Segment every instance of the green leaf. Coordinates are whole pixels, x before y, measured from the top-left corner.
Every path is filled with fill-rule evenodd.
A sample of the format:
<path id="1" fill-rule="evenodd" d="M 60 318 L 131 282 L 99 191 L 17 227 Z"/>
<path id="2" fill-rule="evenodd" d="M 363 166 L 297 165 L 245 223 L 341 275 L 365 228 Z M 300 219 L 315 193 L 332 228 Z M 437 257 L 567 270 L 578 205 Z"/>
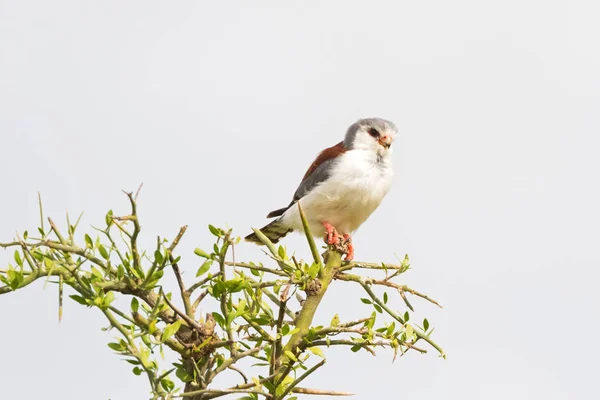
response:
<path id="1" fill-rule="evenodd" d="M 104 278 L 103 274 L 96 268 L 92 266 L 90 270 L 91 270 L 92 274 L 101 280 L 105 279 Z"/>
<path id="2" fill-rule="evenodd" d="M 308 350 L 314 354 L 320 357 L 325 358 L 323 351 L 318 347 L 309 347 Z"/>
<path id="3" fill-rule="evenodd" d="M 239 301 L 235 315 L 236 317 L 239 316 L 243 315 L 246 311 L 247 303 L 245 302 L 247 301 L 242 299 L 242 300 Z"/>
<path id="4" fill-rule="evenodd" d="M 137 376 L 141 375 L 143 373 L 143 369 L 142 369 L 139 367 L 134 367 L 132 371 L 133 371 L 133 373 Z"/>
<path id="5" fill-rule="evenodd" d="M 281 259 L 285 260 L 287 258 L 286 256 L 286 252 L 283 246 L 281 245 L 279 245 L 278 250 L 278 254 Z"/>
<path id="6" fill-rule="evenodd" d="M 222 327 L 225 325 L 225 320 L 221 314 L 217 312 L 213 312 L 212 315 L 217 323 Z"/>
<path id="7" fill-rule="evenodd" d="M 88 234 L 85 234 L 84 239 L 85 239 L 86 247 L 90 249 L 93 249 L 93 242 L 91 238 Z"/>
<path id="8" fill-rule="evenodd" d="M 351 351 L 354 352 L 358 352 L 361 348 L 361 346 L 359 345 L 355 345 L 351 347 Z"/>
<path id="9" fill-rule="evenodd" d="M 194 251 L 194 253 L 198 256 L 206 258 L 210 258 L 210 255 L 206 252 L 203 250 L 199 248 L 195 248 Z"/>
<path id="10" fill-rule="evenodd" d="M 395 328 L 395 323 L 393 322 L 387 327 L 386 331 L 386 335 L 389 336 L 394 332 Z"/>
<path id="11" fill-rule="evenodd" d="M 113 221 L 112 219 L 113 215 L 113 211 L 111 210 L 109 210 L 105 216 L 105 222 L 107 226 L 109 226 L 111 225 Z"/>
<path id="12" fill-rule="evenodd" d="M 217 280 L 212 287 L 212 293 L 214 297 L 218 298 L 225 292 L 226 288 L 225 283 L 221 280 Z"/>
<path id="13" fill-rule="evenodd" d="M 103 302 L 103 307 L 106 308 L 111 304 L 114 299 L 114 293 L 113 291 L 109 291 L 105 296 Z"/>
<path id="14" fill-rule="evenodd" d="M 109 255 L 107 251 L 104 246 L 100 244 L 98 247 L 99 252 L 102 257 L 107 260 L 109 259 Z"/>
<path id="15" fill-rule="evenodd" d="M 166 378 L 164 378 L 160 381 L 162 388 L 168 392 L 171 392 L 174 388 L 174 383 L 170 380 Z"/>
<path id="16" fill-rule="evenodd" d="M 423 321 L 423 327 L 425 331 L 427 331 L 429 327 L 429 321 L 425 318 Z"/>
<path id="17" fill-rule="evenodd" d="M 10 284 L 9 285 L 13 291 L 19 288 L 20 284 L 22 283 L 24 278 L 23 277 L 22 273 L 19 272 L 11 269 L 10 268 L 7 272 L 7 276 L 9 280 Z"/>
<path id="18" fill-rule="evenodd" d="M 22 260 L 19 252 L 17 251 L 19 250 L 15 250 L 14 254 L 14 258 L 15 262 L 20 266 L 23 266 L 23 260 Z"/>
<path id="19" fill-rule="evenodd" d="M 405 327 L 406 340 L 408 340 L 412 338 L 414 334 L 414 330 L 412 326 L 410 324 L 406 324 Z"/>
<path id="20" fill-rule="evenodd" d="M 209 224 L 208 226 L 210 233 L 217 237 L 221 237 L 222 235 L 222 231 L 214 226 Z"/>
<path id="21" fill-rule="evenodd" d="M 149 335 L 142 335 L 141 339 L 148 348 L 151 348 L 152 346 L 152 344 L 150 340 Z M 154 327 L 151 331 L 150 329 L 148 330 L 152 333 L 155 329 Z"/>
<path id="22" fill-rule="evenodd" d="M 372 312 L 371 317 L 365 322 L 365 326 L 370 329 L 372 329 L 375 323 L 376 319 L 376 311 Z"/>
<path id="23" fill-rule="evenodd" d="M 108 347 L 115 351 L 120 352 L 125 350 L 125 349 L 122 344 L 114 342 L 110 343 L 108 343 Z"/>
<path id="24" fill-rule="evenodd" d="M 182 319 L 178 320 L 172 324 L 167 325 L 164 329 L 161 336 L 161 342 L 164 342 L 176 333 L 179 329 L 181 325 L 182 321 Z"/>
<path id="25" fill-rule="evenodd" d="M 388 296 L 387 292 L 384 292 L 383 297 L 384 304 L 387 304 L 388 300 Z"/>
<path id="26" fill-rule="evenodd" d="M 196 274 L 196 277 L 199 277 L 203 275 L 207 272 L 208 272 L 213 262 L 213 260 L 209 259 L 207 259 L 201 266 L 198 270 Z"/>
<path id="27" fill-rule="evenodd" d="M 224 282 L 226 287 L 227 291 L 231 293 L 235 293 L 240 291 L 244 289 L 247 285 L 248 283 L 245 279 L 241 278 L 234 278 Z"/>
<path id="28" fill-rule="evenodd" d="M 86 299 L 81 296 L 77 295 L 70 295 L 69 297 L 71 298 L 80 304 L 85 305 L 89 305 Z"/>
<path id="29" fill-rule="evenodd" d="M 176 375 L 182 382 L 186 382 L 187 383 L 193 381 L 194 377 L 187 372 L 183 367 L 178 367 L 176 370 Z"/>
<path id="30" fill-rule="evenodd" d="M 139 308 L 139 302 L 136 297 L 133 297 L 131 301 L 131 309 L 133 313 L 137 313 Z"/>
<path id="31" fill-rule="evenodd" d="M 360 298 L 361 302 L 363 302 L 365 304 L 372 304 L 371 300 L 364 298 Z"/>
<path id="32" fill-rule="evenodd" d="M 284 324 L 281 329 L 281 333 L 283 337 L 284 336 L 288 334 L 290 330 L 290 329 L 289 325 L 285 324 Z"/>
<path id="33" fill-rule="evenodd" d="M 381 307 L 377 304 L 373 303 L 374 308 L 380 313 L 384 312 L 383 311 Z"/>
<path id="34" fill-rule="evenodd" d="M 288 335 L 293 335 L 301 330 L 299 329 L 301 328 L 296 328 L 292 329 L 292 330 L 288 332 Z"/>
<path id="35" fill-rule="evenodd" d="M 155 260 L 158 265 L 162 265 L 164 261 L 164 259 L 163 255 L 158 248 L 154 253 Z"/>
<path id="36" fill-rule="evenodd" d="M 314 263 L 309 267 L 308 272 L 308 274 L 312 279 L 316 278 L 320 270 L 320 265 L 316 263 Z"/>
<path id="37" fill-rule="evenodd" d="M 289 358 L 291 360 L 296 362 L 298 361 L 297 358 L 291 351 L 287 350 L 285 351 L 284 352 L 285 356 Z"/>
<path id="38" fill-rule="evenodd" d="M 332 319 L 329 326 L 334 327 L 338 326 L 340 321 L 339 314 L 336 313 Z"/>
<path id="39" fill-rule="evenodd" d="M 407 322 L 409 320 L 410 316 L 407 310 L 404 314 L 404 321 Z"/>

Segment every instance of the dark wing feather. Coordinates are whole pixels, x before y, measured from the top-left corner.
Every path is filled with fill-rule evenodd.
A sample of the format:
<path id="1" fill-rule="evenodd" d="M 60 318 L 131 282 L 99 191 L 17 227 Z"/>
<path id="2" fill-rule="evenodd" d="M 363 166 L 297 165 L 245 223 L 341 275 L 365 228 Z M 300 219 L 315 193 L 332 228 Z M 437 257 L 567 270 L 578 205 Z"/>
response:
<path id="1" fill-rule="evenodd" d="M 333 164 L 336 158 L 347 151 L 342 141 L 334 146 L 328 148 L 322 151 L 308 169 L 303 178 L 294 195 L 293 199 L 288 206 L 271 212 L 267 216 L 267 218 L 278 217 L 285 213 L 288 209 L 309 192 L 316 186 L 329 178 Z"/>

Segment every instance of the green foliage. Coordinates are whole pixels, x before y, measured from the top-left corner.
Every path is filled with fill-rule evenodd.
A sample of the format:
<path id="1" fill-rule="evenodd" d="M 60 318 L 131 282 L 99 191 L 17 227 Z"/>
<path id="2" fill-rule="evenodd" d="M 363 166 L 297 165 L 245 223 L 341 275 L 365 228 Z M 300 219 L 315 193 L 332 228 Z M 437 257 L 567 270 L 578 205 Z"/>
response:
<path id="1" fill-rule="evenodd" d="M 108 211 L 103 226 L 95 235 L 84 233 L 81 246 L 75 240 L 77 224 L 68 224 L 66 237 L 49 218 L 50 231 L 42 223 L 38 230 L 40 237 L 31 237 L 26 231 L 12 242 L 0 244 L 3 248 L 14 248 L 14 264 L 0 271 L 0 295 L 24 288 L 36 280 L 54 276 L 72 292 L 69 297 L 78 303 L 103 313 L 118 336 L 107 346 L 133 365 L 133 375 L 146 375 L 153 399 L 166 399 L 184 396 L 194 399 L 210 399 L 236 393 L 243 399 L 295 399 L 294 393 L 314 394 L 316 390 L 297 386 L 324 364 L 328 346 L 343 346 L 354 352 L 363 350 L 373 353 L 376 347 L 391 348 L 394 358 L 411 350 L 425 353 L 426 349 L 417 346 L 424 341 L 444 356 L 442 349 L 430 338 L 429 321 L 424 318 L 422 327 L 408 323 L 413 311 L 406 294 L 438 304 L 425 295 L 394 281 L 410 267 L 407 256 L 399 265 L 341 261 L 340 248 L 328 248 L 327 264 L 318 255 L 314 241 L 307 229 L 311 259 L 306 261 L 290 256 L 286 248 L 272 244 L 259 230 L 255 231 L 268 249 L 272 264 L 234 261 L 232 251 L 239 240 L 231 231 L 209 225 L 208 229 L 215 239 L 211 252 L 196 248 L 185 270 L 197 271 L 192 282 L 184 282 L 175 250 L 187 227 L 183 227 L 171 242 L 157 237 L 155 249 L 141 252 L 137 247 L 140 228 L 135 195 L 128 193 L 132 213 L 119 217 Z M 353 321 L 342 322 L 338 313 L 333 317 L 329 326 L 314 326 L 311 321 L 331 281 L 362 286 L 366 296 L 355 300 L 367 308 L 367 316 Z M 244 378 L 238 384 L 223 388 L 215 385 L 215 378 L 223 373 Z M 168 288 L 164 279 L 165 272 L 175 274 L 178 288 Z M 165 349 L 177 354 L 179 361 L 168 365 L 163 356 Z M 354 270 L 368 271 L 374 275 L 386 274 L 379 278 L 353 274 Z M 403 313 L 395 311 L 401 299 L 407 308 Z M 130 296 L 128 304 L 115 300 Z M 344 392 L 324 391 L 332 395 Z M 200 304 L 205 313 L 198 313 Z"/>

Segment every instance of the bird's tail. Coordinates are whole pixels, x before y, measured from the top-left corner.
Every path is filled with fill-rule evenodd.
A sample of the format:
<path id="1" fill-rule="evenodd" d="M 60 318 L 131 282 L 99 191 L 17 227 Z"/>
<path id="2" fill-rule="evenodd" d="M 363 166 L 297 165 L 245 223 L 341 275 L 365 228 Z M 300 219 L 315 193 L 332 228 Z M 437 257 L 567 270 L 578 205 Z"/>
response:
<path id="1" fill-rule="evenodd" d="M 282 238 L 293 230 L 287 226 L 283 223 L 281 217 L 268 224 L 259 230 L 272 242 L 276 243 Z M 245 237 L 245 240 L 251 242 L 261 245 L 263 244 L 256 234 L 252 233 Z"/>

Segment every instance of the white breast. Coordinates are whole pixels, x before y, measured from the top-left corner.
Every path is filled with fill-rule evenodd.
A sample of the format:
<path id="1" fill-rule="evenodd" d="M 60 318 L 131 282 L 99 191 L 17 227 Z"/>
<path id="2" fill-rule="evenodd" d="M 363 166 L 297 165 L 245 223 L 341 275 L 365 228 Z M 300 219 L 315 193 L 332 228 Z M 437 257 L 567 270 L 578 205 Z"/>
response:
<path id="1" fill-rule="evenodd" d="M 321 236 L 323 232 L 322 222 L 327 222 L 334 226 L 340 233 L 352 233 L 364 222 L 379 205 L 390 188 L 393 174 L 390 156 L 378 160 L 376 152 L 364 150 L 350 150 L 339 157 L 332 170 L 329 179 L 317 186 L 299 201 L 308 219 L 312 233 L 316 236 Z M 283 216 L 283 220 L 295 230 L 302 230 L 302 225 L 298 214 L 297 207 L 292 206 Z"/>

